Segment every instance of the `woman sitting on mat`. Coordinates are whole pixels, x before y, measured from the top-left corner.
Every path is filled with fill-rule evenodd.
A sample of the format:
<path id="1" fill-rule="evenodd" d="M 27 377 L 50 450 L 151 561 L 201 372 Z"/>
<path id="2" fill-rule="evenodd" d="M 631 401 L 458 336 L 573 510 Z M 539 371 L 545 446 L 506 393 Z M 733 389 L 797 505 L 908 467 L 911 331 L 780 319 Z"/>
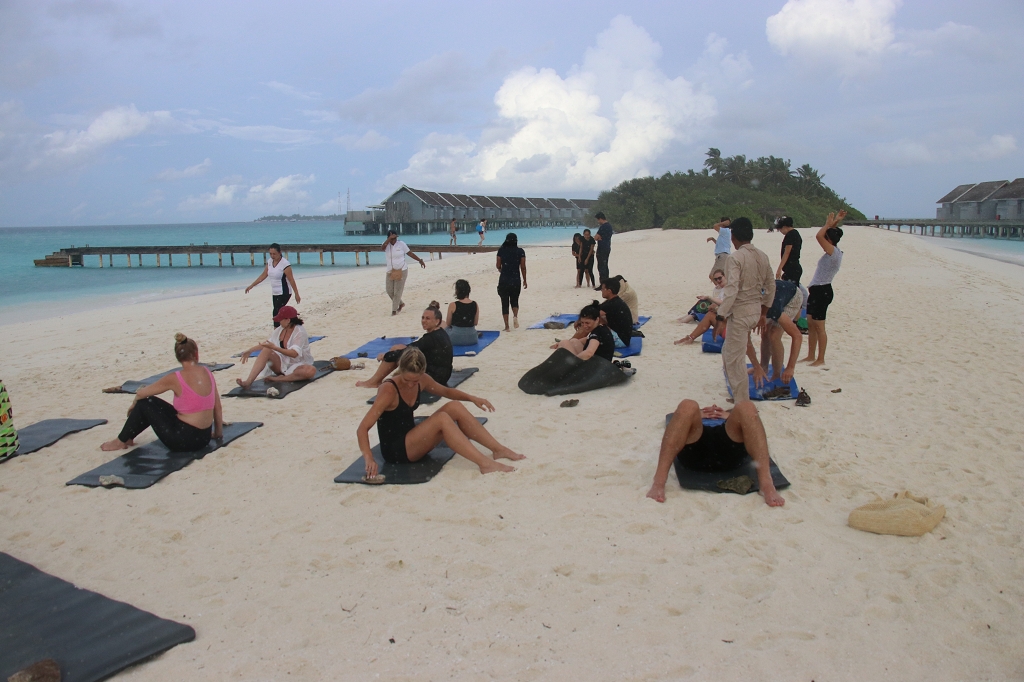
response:
<path id="1" fill-rule="evenodd" d="M 477 303 L 470 299 L 471 287 L 467 280 L 460 279 L 455 282 L 454 288 L 457 301 L 451 303 L 448 308 L 445 326 L 452 345 L 474 345 L 478 343 L 478 334 L 476 329 L 479 319 L 479 308 Z"/>
<path id="2" fill-rule="evenodd" d="M 690 323 L 698 320 L 698 315 L 707 315 L 710 311 L 712 314 L 717 307 L 724 299 L 724 290 L 726 282 L 726 277 L 724 271 L 720 269 L 716 269 L 709 277 L 714 285 L 711 296 L 698 295 L 696 304 L 689 310 L 687 315 L 677 320 L 681 323 Z M 702 317 L 700 321 L 704 321 Z"/>
<path id="3" fill-rule="evenodd" d="M 290 306 L 283 306 L 273 320 L 280 324 L 267 340 L 243 352 L 241 356 L 241 363 L 246 364 L 252 352 L 260 352 L 247 379 L 235 379 L 239 386 L 247 390 L 261 374 L 268 374 L 262 378 L 266 382 L 288 382 L 312 379 L 316 372 L 307 333 L 296 309 Z"/>
<path id="4" fill-rule="evenodd" d="M 600 317 L 601 311 L 597 300 L 586 306 L 581 310 L 575 337 L 561 341 L 551 346 L 551 349 L 565 348 L 582 360 L 587 360 L 596 355 L 612 361 L 614 356 L 615 344 L 611 331 L 607 326 L 600 324 Z"/>
<path id="5" fill-rule="evenodd" d="M 385 378 L 398 367 L 398 363 L 403 351 L 408 347 L 416 347 L 425 355 L 427 363 L 425 372 L 436 382 L 445 386 L 453 373 L 453 347 L 447 332 L 443 328 L 439 304 L 434 302 L 421 314 L 421 325 L 425 334 L 408 345 L 396 344 L 386 353 L 379 354 L 377 360 L 381 363 L 371 379 L 356 382 L 356 387 L 373 388 L 380 387 Z"/>
<path id="6" fill-rule="evenodd" d="M 221 403 L 214 377 L 209 369 L 198 364 L 199 354 L 197 343 L 180 333 L 175 335 L 174 353 L 181 366 L 181 370 L 165 376 L 151 385 L 139 389 L 128 412 L 128 417 L 118 437 L 101 445 L 101 450 L 108 451 L 126 449 L 135 445 L 134 438 L 151 426 L 157 436 L 172 452 L 190 452 L 202 449 L 213 438 L 221 438 L 223 434 L 223 423 Z M 174 392 L 173 406 L 155 396 L 168 391 Z"/>
<path id="7" fill-rule="evenodd" d="M 415 462 L 423 458 L 443 440 L 454 451 L 478 466 L 481 473 L 514 471 L 513 467 L 500 463 L 496 459 L 522 460 L 523 456 L 500 444 L 469 412 L 460 402 L 449 402 L 417 426 L 414 420 L 414 410 L 418 407 L 420 391 L 424 391 L 456 401 L 470 401 L 482 410 L 495 411 L 489 401 L 437 383 L 426 372 L 427 360 L 419 348 L 409 347 L 403 351 L 398 364 L 398 373 L 379 387 L 376 400 L 357 428 L 357 440 L 366 464 L 366 477 L 375 477 L 379 470 L 371 450 L 368 433 L 372 425 L 376 422 L 382 456 L 386 462 L 397 463 Z M 471 441 L 478 443 L 491 450 L 493 459 L 485 456 Z"/>

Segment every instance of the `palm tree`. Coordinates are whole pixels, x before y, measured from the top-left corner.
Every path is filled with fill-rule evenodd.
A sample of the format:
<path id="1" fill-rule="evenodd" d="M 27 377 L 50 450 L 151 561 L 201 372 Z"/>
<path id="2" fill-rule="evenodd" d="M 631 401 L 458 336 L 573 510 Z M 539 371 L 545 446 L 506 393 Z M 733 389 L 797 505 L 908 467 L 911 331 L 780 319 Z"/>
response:
<path id="1" fill-rule="evenodd" d="M 718 176 L 722 170 L 723 166 L 723 162 L 720 150 L 716 148 L 710 148 L 706 154 L 707 158 L 703 164 L 706 170 L 710 172 L 712 176 Z"/>
<path id="2" fill-rule="evenodd" d="M 798 185 L 803 196 L 812 196 L 820 192 L 824 186 L 823 180 L 824 176 L 814 169 L 808 164 L 805 163 L 795 171 L 798 178 Z"/>
<path id="3" fill-rule="evenodd" d="M 753 174 L 748 166 L 745 155 L 737 155 L 732 157 L 727 157 L 722 160 L 723 165 L 720 175 L 726 180 L 741 185 L 747 185 Z"/>

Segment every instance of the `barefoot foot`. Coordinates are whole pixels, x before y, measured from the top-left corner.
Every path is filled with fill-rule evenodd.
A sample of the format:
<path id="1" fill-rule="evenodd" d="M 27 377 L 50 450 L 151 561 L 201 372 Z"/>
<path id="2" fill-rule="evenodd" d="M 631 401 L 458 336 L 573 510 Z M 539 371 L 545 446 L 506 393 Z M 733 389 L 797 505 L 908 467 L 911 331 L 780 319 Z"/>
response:
<path id="1" fill-rule="evenodd" d="M 492 461 L 479 466 L 480 474 L 485 474 L 497 472 L 514 472 L 516 468 L 497 462 Z"/>
<path id="2" fill-rule="evenodd" d="M 122 442 L 116 438 L 106 442 L 101 445 L 101 451 L 113 451 L 126 449 L 134 445 L 133 439 L 127 442 Z"/>
<path id="3" fill-rule="evenodd" d="M 772 507 L 780 507 L 785 504 L 785 500 L 777 491 L 774 487 L 774 484 L 769 487 L 761 487 L 760 493 L 763 497 L 766 504 Z"/>
<path id="4" fill-rule="evenodd" d="M 825 364 L 824 360 L 822 359 L 810 363 L 810 366 L 815 367 L 821 366 Z"/>
<path id="5" fill-rule="evenodd" d="M 695 339 L 690 336 L 686 336 L 674 342 L 674 345 L 688 345 L 694 343 Z"/>
<path id="6" fill-rule="evenodd" d="M 525 455 L 517 453 L 507 448 L 502 448 L 494 451 L 493 456 L 494 459 L 507 459 L 515 461 L 525 459 Z"/>
<path id="7" fill-rule="evenodd" d="M 665 488 L 664 484 L 653 484 L 648 492 L 646 496 L 660 503 L 665 502 Z"/>
<path id="8" fill-rule="evenodd" d="M 252 382 L 246 381 L 241 380 L 243 379 L 236 379 L 236 383 L 241 387 L 244 389 L 249 389 L 249 386 L 250 388 Z"/>
<path id="9" fill-rule="evenodd" d="M 518 317 L 514 317 L 513 320 L 514 328 L 518 329 L 519 328 L 519 324 Z"/>

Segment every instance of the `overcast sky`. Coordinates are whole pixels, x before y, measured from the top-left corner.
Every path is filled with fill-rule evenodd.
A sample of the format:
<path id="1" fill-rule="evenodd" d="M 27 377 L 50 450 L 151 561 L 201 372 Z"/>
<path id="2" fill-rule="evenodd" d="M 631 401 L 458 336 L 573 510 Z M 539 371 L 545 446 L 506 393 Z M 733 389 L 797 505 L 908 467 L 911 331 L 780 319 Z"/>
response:
<path id="1" fill-rule="evenodd" d="M 349 188 L 353 209 L 380 201 L 402 184 L 440 191 L 589 198 L 627 178 L 701 167 L 707 147 L 750 157 L 772 154 L 817 167 L 829 185 L 867 215 L 934 217 L 935 200 L 958 184 L 1024 176 L 1024 63 L 1017 50 L 1024 33 L 1024 4 L 1019 0 L 726 0 L 714 2 L 397 2 L 134 2 L 118 0 L 0 0 L 0 226 L 246 221 L 270 213 L 333 213 Z"/>

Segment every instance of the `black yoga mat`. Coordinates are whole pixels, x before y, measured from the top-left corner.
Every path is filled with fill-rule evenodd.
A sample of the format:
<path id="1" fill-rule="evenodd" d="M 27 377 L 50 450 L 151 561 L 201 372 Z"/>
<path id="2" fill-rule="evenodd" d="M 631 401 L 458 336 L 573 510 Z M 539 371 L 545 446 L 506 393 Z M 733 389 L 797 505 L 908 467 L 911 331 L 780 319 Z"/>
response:
<path id="1" fill-rule="evenodd" d="M 479 368 L 466 368 L 459 370 L 454 370 L 447 383 L 448 388 L 456 388 L 462 383 L 475 373 L 479 371 Z M 420 405 L 426 405 L 433 404 L 441 400 L 441 396 L 434 395 L 424 391 L 420 395 L 419 399 Z M 377 396 L 372 396 L 367 402 L 367 404 L 373 404 Z"/>
<path id="2" fill-rule="evenodd" d="M 223 396 L 250 398 L 256 397 L 282 399 L 291 393 L 300 390 L 311 383 L 334 371 L 333 367 L 329 361 L 315 361 L 316 372 L 313 378 L 309 380 L 286 382 L 273 382 L 267 383 L 263 380 L 257 380 L 247 390 L 237 385 Z M 266 392 L 269 387 L 276 387 L 280 393 L 276 396 L 268 396 Z"/>
<path id="3" fill-rule="evenodd" d="M 518 384 L 519 388 L 528 394 L 552 396 L 579 393 L 624 383 L 630 379 L 624 372 L 607 360 L 601 357 L 594 356 L 587 360 L 581 360 L 566 349 L 561 348 L 556 350 L 543 362 L 523 375 Z"/>
<path id="4" fill-rule="evenodd" d="M 195 638 L 195 631 L 191 627 L 161 618 L 132 606 L 77 587 L 4 553 L 0 553 L 0 679 L 4 680 L 32 664 L 45 659 L 53 659 L 60 665 L 62 682 L 94 682 L 105 679 L 134 664 Z"/>
<path id="5" fill-rule="evenodd" d="M 19 447 L 15 455 L 22 455 L 32 453 L 55 443 L 67 435 L 92 428 L 107 423 L 107 419 L 47 419 L 18 430 Z"/>
<path id="6" fill-rule="evenodd" d="M 128 393 L 133 394 L 137 392 L 140 388 L 151 385 L 160 379 L 181 369 L 178 367 L 146 378 L 142 380 L 133 380 L 127 381 L 118 388 L 114 389 L 106 389 L 102 392 L 109 393 Z M 201 363 L 202 365 L 215 372 L 232 367 L 234 363 L 218 364 Z"/>
<path id="7" fill-rule="evenodd" d="M 137 448 L 70 481 L 65 485 L 81 485 L 91 487 L 103 486 L 99 478 L 109 476 L 119 477 L 120 481 L 115 480 L 105 485 L 118 486 L 133 489 L 147 488 L 166 476 L 183 468 L 195 460 L 200 459 L 264 424 L 257 422 L 236 422 L 223 427 L 224 436 L 221 442 L 213 440 L 202 450 L 187 453 L 171 452 L 161 441 L 155 441 Z"/>
<path id="8" fill-rule="evenodd" d="M 379 445 L 373 447 L 372 452 L 379 468 L 379 473 L 386 477 L 383 485 L 396 484 L 400 485 L 426 483 L 439 473 L 445 464 L 456 455 L 443 441 L 422 459 L 416 462 L 399 464 L 385 462 L 381 455 Z M 361 456 L 333 480 L 337 483 L 364 483 L 365 463 Z M 477 419 L 482 425 L 487 423 L 487 417 L 478 417 Z M 427 417 L 416 417 L 416 424 L 424 421 Z"/>
<path id="9" fill-rule="evenodd" d="M 748 476 L 752 481 L 752 486 L 746 494 L 759 491 L 759 487 L 756 468 L 753 460 L 749 457 L 741 466 L 729 470 L 712 472 L 698 471 L 686 468 L 681 465 L 677 456 L 673 465 L 681 487 L 685 489 L 710 491 L 721 493 L 734 491 L 721 488 L 717 483 L 741 476 Z M 770 459 L 770 470 L 773 482 L 778 491 L 790 486 L 790 482 L 781 472 L 774 460 Z M 725 420 L 706 420 L 702 422 L 707 426 L 713 426 L 721 423 Z M 673 414 L 666 414 L 666 427 L 671 420 Z"/>

